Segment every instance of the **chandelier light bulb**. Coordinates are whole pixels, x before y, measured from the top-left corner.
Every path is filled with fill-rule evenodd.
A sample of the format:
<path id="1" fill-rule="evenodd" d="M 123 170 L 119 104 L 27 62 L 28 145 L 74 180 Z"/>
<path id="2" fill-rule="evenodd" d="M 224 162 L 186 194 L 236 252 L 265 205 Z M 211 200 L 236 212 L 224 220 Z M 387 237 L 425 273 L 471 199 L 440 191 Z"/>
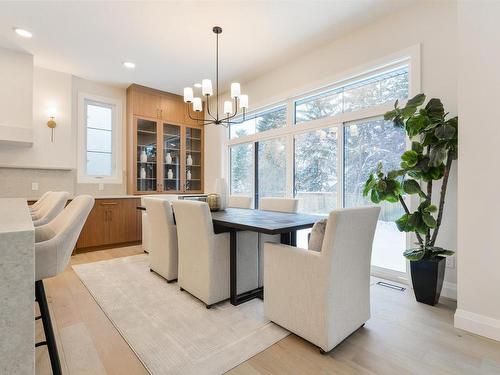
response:
<path id="1" fill-rule="evenodd" d="M 193 110 L 196 112 L 201 112 L 202 110 L 202 102 L 200 97 L 194 97 L 193 100 Z"/>
<path id="2" fill-rule="evenodd" d="M 190 87 L 185 87 L 184 90 L 184 102 L 187 103 L 191 103 L 193 100 L 194 95 L 193 93 L 193 89 Z"/>
<path id="3" fill-rule="evenodd" d="M 248 95 L 240 95 L 239 97 L 240 101 L 239 106 L 240 108 L 244 108 L 247 109 L 248 107 Z"/>
<path id="4" fill-rule="evenodd" d="M 209 96 L 213 95 L 212 83 L 210 79 L 203 79 L 202 82 L 202 93 L 205 97 L 207 95 Z"/>
<path id="5" fill-rule="evenodd" d="M 224 104 L 224 113 L 229 115 L 230 114 L 231 114 L 233 110 L 232 107 L 232 102 L 230 101 L 225 101 Z"/>
<path id="6" fill-rule="evenodd" d="M 236 82 L 235 83 L 231 83 L 231 96 L 232 98 L 239 97 L 241 93 L 241 91 L 240 84 Z"/>

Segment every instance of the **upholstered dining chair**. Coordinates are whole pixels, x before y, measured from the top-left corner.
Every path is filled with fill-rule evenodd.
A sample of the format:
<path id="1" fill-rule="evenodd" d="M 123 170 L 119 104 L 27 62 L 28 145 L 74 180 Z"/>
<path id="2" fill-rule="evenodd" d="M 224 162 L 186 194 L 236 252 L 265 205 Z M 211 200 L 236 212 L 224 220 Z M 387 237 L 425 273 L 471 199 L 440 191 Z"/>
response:
<path id="1" fill-rule="evenodd" d="M 258 261 L 259 257 L 258 250 L 258 233 L 247 231 L 239 231 L 237 234 L 237 269 L 241 271 L 238 272 L 237 289 L 237 293 L 239 294 L 258 288 Z M 250 209 L 254 208 L 252 206 L 253 201 L 252 197 L 246 196 L 237 196 L 231 195 L 229 199 L 228 207 Z"/>
<path id="2" fill-rule="evenodd" d="M 252 209 L 253 207 L 252 205 L 253 201 L 252 197 L 246 196 L 239 196 L 231 195 L 229 198 L 228 207 L 239 208 Z"/>
<path id="3" fill-rule="evenodd" d="M 43 201 L 39 210 L 32 214 L 33 221 L 33 225 L 36 227 L 49 223 L 52 220 L 63 210 L 67 202 L 70 195 L 68 192 L 63 191 L 59 192 L 53 192 Z"/>
<path id="4" fill-rule="evenodd" d="M 202 301 L 208 309 L 214 304 L 229 298 L 230 294 L 230 275 L 229 270 L 230 250 L 229 233 L 214 234 L 210 210 L 208 204 L 204 202 L 180 200 L 172 202 L 177 228 L 179 253 L 178 282 L 180 289 L 188 292 Z"/>
<path id="5" fill-rule="evenodd" d="M 47 191 L 35 202 L 31 205 L 29 207 L 30 213 L 34 213 L 39 210 L 42 205 L 42 204 L 46 199 L 52 192 L 53 191 Z"/>
<path id="6" fill-rule="evenodd" d="M 80 195 L 73 199 L 64 210 L 57 215 L 53 220 L 46 224 L 35 228 L 35 296 L 40 308 L 40 317 L 42 320 L 45 336 L 45 341 L 36 344 L 35 346 L 47 345 L 53 374 L 57 375 L 62 373 L 54 334 L 44 288 L 43 280 L 55 276 L 64 271 L 68 264 L 72 252 L 86 220 L 94 204 L 94 198 L 88 195 Z"/>
<path id="7" fill-rule="evenodd" d="M 259 207 L 261 210 L 270 211 L 294 213 L 297 212 L 299 200 L 292 198 L 282 198 L 266 197 L 259 199 Z M 259 243 L 258 260 L 259 264 L 258 279 L 258 285 L 259 287 L 263 286 L 264 274 L 264 261 L 263 256 L 264 246 L 265 242 L 273 242 L 280 243 L 281 239 L 281 235 L 271 235 L 259 233 Z"/>
<path id="8" fill-rule="evenodd" d="M 178 252 L 177 229 L 174 220 L 171 204 L 168 200 L 153 198 L 146 198 L 144 201 L 148 215 L 149 235 L 149 256 L 150 270 L 155 272 L 165 278 L 168 283 L 177 280 L 178 270 Z"/>
<path id="9" fill-rule="evenodd" d="M 264 253 L 264 275 L 265 279 L 264 298 L 264 313 L 267 318 L 285 328 L 318 346 L 322 353 L 329 351 L 364 324 L 370 318 L 370 266 L 373 240 L 380 207 L 364 207 L 332 211 L 329 215 L 320 252 L 274 243 L 266 243 Z"/>

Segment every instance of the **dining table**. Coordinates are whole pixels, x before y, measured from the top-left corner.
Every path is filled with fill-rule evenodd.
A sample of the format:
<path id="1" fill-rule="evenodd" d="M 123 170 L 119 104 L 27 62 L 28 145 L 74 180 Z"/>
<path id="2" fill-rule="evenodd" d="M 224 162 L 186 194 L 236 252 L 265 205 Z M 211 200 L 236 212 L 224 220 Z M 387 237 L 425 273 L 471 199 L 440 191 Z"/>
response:
<path id="1" fill-rule="evenodd" d="M 325 218 L 325 216 L 302 213 L 288 213 L 255 209 L 233 208 L 226 208 L 225 210 L 215 211 L 211 212 L 212 220 L 214 228 L 214 233 L 229 233 L 230 239 L 230 302 L 235 306 L 255 298 L 263 299 L 263 287 L 258 287 L 252 290 L 238 294 L 237 291 L 237 231 L 248 231 L 265 234 L 274 235 L 280 235 L 280 243 L 292 246 L 296 246 L 297 236 L 297 231 L 310 228 L 319 220 Z M 145 206 L 138 206 L 138 210 L 146 210 Z"/>

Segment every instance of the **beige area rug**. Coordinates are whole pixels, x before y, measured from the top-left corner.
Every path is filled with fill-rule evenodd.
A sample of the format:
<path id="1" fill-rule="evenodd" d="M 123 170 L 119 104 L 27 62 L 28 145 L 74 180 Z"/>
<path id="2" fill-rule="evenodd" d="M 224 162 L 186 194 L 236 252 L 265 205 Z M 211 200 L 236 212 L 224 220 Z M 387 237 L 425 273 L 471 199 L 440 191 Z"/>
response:
<path id="1" fill-rule="evenodd" d="M 289 332 L 265 319 L 263 315 L 263 304 L 261 300 L 255 299 L 236 307 L 227 302 L 219 304 L 207 310 L 204 304 L 185 292 L 180 292 L 176 283 L 167 284 L 165 280 L 149 270 L 148 258 L 146 254 L 74 266 L 74 270 L 100 306 L 151 374 L 222 374 L 272 345 L 287 336 Z"/>

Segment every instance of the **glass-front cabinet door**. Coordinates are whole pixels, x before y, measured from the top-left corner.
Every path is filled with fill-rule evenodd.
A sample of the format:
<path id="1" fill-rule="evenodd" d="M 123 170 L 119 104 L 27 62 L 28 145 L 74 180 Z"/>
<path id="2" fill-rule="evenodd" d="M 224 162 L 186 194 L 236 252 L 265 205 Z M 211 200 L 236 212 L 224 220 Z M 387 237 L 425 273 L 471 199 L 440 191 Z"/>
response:
<path id="1" fill-rule="evenodd" d="M 202 191 L 202 162 L 203 164 L 202 155 L 202 130 L 199 128 L 185 127 L 185 167 L 184 186 L 186 192 L 197 192 Z"/>
<path id="2" fill-rule="evenodd" d="M 162 162 L 163 174 L 163 191 L 173 192 L 174 191 L 181 191 L 181 126 L 163 123 L 163 158 Z"/>
<path id="3" fill-rule="evenodd" d="M 141 118 L 137 118 L 136 121 L 136 166 L 135 170 L 136 178 L 136 190 L 139 192 L 155 192 L 159 190 L 158 180 L 157 176 L 158 170 L 157 171 L 158 151 L 157 147 L 158 133 L 157 122 Z"/>

